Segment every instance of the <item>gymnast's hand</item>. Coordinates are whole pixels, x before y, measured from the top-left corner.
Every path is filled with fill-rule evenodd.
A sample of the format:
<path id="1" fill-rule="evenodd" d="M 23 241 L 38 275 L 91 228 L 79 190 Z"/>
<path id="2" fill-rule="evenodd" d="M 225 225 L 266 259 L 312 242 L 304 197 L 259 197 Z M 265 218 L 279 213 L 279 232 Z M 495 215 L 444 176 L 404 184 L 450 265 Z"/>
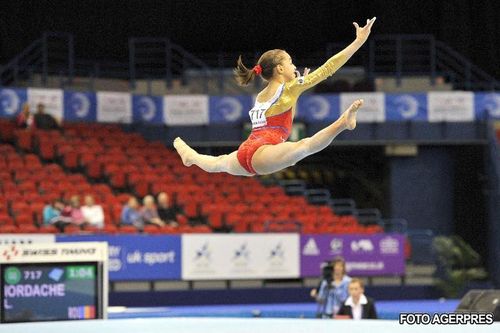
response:
<path id="1" fill-rule="evenodd" d="M 311 69 L 306 67 L 304 70 L 303 75 L 301 76 L 299 71 L 297 70 L 295 70 L 295 73 L 299 83 L 302 84 L 304 81 L 304 77 L 308 75 Z"/>
<path id="2" fill-rule="evenodd" d="M 367 39 L 370 34 L 371 30 L 371 28 L 377 17 L 373 17 L 373 18 L 369 20 L 367 18 L 366 24 L 365 26 L 360 28 L 358 24 L 355 22 L 353 22 L 354 27 L 355 25 L 356 31 L 356 39 L 364 43 Z"/>

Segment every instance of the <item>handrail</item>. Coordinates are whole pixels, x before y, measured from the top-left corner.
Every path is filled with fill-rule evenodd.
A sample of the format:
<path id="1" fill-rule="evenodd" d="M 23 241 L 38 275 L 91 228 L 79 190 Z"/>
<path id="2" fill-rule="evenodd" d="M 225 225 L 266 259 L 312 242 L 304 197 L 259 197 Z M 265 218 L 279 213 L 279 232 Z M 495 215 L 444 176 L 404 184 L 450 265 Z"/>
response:
<path id="1" fill-rule="evenodd" d="M 48 75 L 57 75 L 61 77 L 61 86 L 71 85 L 76 73 L 87 73 L 92 89 L 94 78 L 117 78 L 129 80 L 130 87 L 134 88 L 138 79 L 146 79 L 149 83 L 153 79 L 163 79 L 167 87 L 171 87 L 174 79 L 179 79 L 185 84 L 195 77 L 200 77 L 204 80 L 193 80 L 193 84 L 201 82 L 204 93 L 227 93 L 227 89 L 235 93 L 242 93 L 246 91 L 235 84 L 231 73 L 240 52 L 214 52 L 195 55 L 167 38 L 143 37 L 129 38 L 129 58 L 127 64 L 98 63 L 94 61 L 75 60 L 73 35 L 67 33 L 45 32 L 41 37 L 33 42 L 5 65 L 0 68 L 0 85 L 18 85 L 20 80 L 31 80 L 34 73 L 41 73 L 42 84 L 46 85 Z M 500 90 L 500 81 L 476 65 L 448 45 L 428 34 L 410 34 L 408 35 L 376 35 L 371 37 L 368 44 L 349 61 L 350 65 L 362 65 L 366 70 L 366 75 L 370 80 L 382 75 L 394 76 L 399 86 L 403 77 L 417 75 L 429 77 L 432 85 L 439 76 L 448 79 L 455 89 L 479 90 Z M 326 58 L 345 47 L 345 43 L 329 43 L 323 51 L 313 51 L 294 58 L 297 65 L 312 67 L 321 65 Z M 251 65 L 258 59 L 260 52 L 253 51 L 243 53 L 245 63 Z M 261 80 L 255 80 L 255 89 L 260 88 Z"/>
<path id="2" fill-rule="evenodd" d="M 447 77 L 453 84 L 455 89 L 477 90 L 495 90 L 500 89 L 500 82 L 448 45 L 435 39 L 433 35 L 423 34 L 416 34 L 412 35 L 377 35 L 370 39 L 369 46 L 368 77 L 373 78 L 379 75 L 394 75 L 399 86 L 403 76 L 414 75 L 421 75 L 430 76 L 433 85 L 438 75 Z"/>

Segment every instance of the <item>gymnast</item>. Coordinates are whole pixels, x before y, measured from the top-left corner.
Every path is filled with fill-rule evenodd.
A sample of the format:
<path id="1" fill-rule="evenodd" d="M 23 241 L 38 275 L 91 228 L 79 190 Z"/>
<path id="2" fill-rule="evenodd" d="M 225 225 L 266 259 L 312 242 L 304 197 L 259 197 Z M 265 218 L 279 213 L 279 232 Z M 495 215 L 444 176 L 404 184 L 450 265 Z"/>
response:
<path id="1" fill-rule="evenodd" d="M 257 95 L 254 107 L 249 112 L 252 125 L 252 131 L 248 138 L 239 146 L 238 150 L 229 154 L 214 156 L 200 154 L 186 144 L 181 138 L 177 137 L 173 143 L 185 166 L 197 165 L 202 169 L 209 173 L 223 172 L 239 176 L 249 176 L 270 174 L 294 165 L 306 157 L 322 150 L 328 146 L 338 134 L 345 130 L 353 130 L 356 126 L 356 117 L 357 111 L 363 104 L 363 99 L 355 100 L 336 121 L 312 136 L 296 142 L 285 142 L 290 135 L 298 98 L 302 92 L 314 86 L 332 75 L 366 42 L 376 18 L 366 20 L 366 26 L 360 27 L 355 21 L 353 24 L 356 30 L 356 38 L 351 44 L 328 60 L 321 66 L 309 74 L 309 69 L 305 68 L 303 76 L 297 71 L 291 57 L 286 51 L 278 49 L 270 50 L 263 53 L 254 67 L 250 69 L 244 66 L 240 55 L 235 72 L 235 77 L 238 83 L 243 86 L 248 85 L 255 77 L 260 76 L 269 84 Z"/>

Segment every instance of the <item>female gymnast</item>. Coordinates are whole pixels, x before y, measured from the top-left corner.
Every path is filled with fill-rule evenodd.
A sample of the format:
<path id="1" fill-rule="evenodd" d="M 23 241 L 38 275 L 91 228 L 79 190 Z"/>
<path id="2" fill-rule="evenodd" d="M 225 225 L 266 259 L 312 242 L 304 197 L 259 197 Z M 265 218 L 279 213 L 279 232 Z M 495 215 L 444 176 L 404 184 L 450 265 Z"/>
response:
<path id="1" fill-rule="evenodd" d="M 291 134 L 292 123 L 296 110 L 296 102 L 301 93 L 319 83 L 335 73 L 366 41 L 376 17 L 366 21 L 366 26 L 360 27 L 355 21 L 356 37 L 352 43 L 309 75 L 306 67 L 303 77 L 298 74 L 289 54 L 283 50 L 276 49 L 265 52 L 258 61 L 257 65 L 250 69 L 244 66 L 240 56 L 235 71 L 235 77 L 240 85 L 246 85 L 258 75 L 269 83 L 257 96 L 254 107 L 249 111 L 250 118 L 252 122 L 252 131 L 248 138 L 239 146 L 238 150 L 226 155 L 214 156 L 199 154 L 178 137 L 174 141 L 174 146 L 181 158 L 184 165 L 189 167 L 194 164 L 209 173 L 224 172 L 232 175 L 245 176 L 263 175 L 270 174 L 294 165 L 299 161 L 310 155 L 320 151 L 327 147 L 337 135 L 346 129 L 351 130 L 356 127 L 356 112 L 363 105 L 363 100 L 357 100 L 333 123 L 312 136 L 296 142 L 285 142 Z"/>

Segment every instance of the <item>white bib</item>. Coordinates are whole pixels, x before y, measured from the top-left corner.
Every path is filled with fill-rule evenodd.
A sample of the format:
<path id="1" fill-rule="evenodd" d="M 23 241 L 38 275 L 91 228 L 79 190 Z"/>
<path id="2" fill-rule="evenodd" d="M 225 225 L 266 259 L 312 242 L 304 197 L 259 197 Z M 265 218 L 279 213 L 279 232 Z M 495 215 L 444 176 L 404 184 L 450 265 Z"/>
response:
<path id="1" fill-rule="evenodd" d="M 273 105 L 280 96 L 284 86 L 283 83 L 277 90 L 273 97 L 269 101 L 263 102 L 259 102 L 256 100 L 253 108 L 249 112 L 250 119 L 252 123 L 252 128 L 257 128 L 262 127 L 267 125 L 266 111 Z"/>

